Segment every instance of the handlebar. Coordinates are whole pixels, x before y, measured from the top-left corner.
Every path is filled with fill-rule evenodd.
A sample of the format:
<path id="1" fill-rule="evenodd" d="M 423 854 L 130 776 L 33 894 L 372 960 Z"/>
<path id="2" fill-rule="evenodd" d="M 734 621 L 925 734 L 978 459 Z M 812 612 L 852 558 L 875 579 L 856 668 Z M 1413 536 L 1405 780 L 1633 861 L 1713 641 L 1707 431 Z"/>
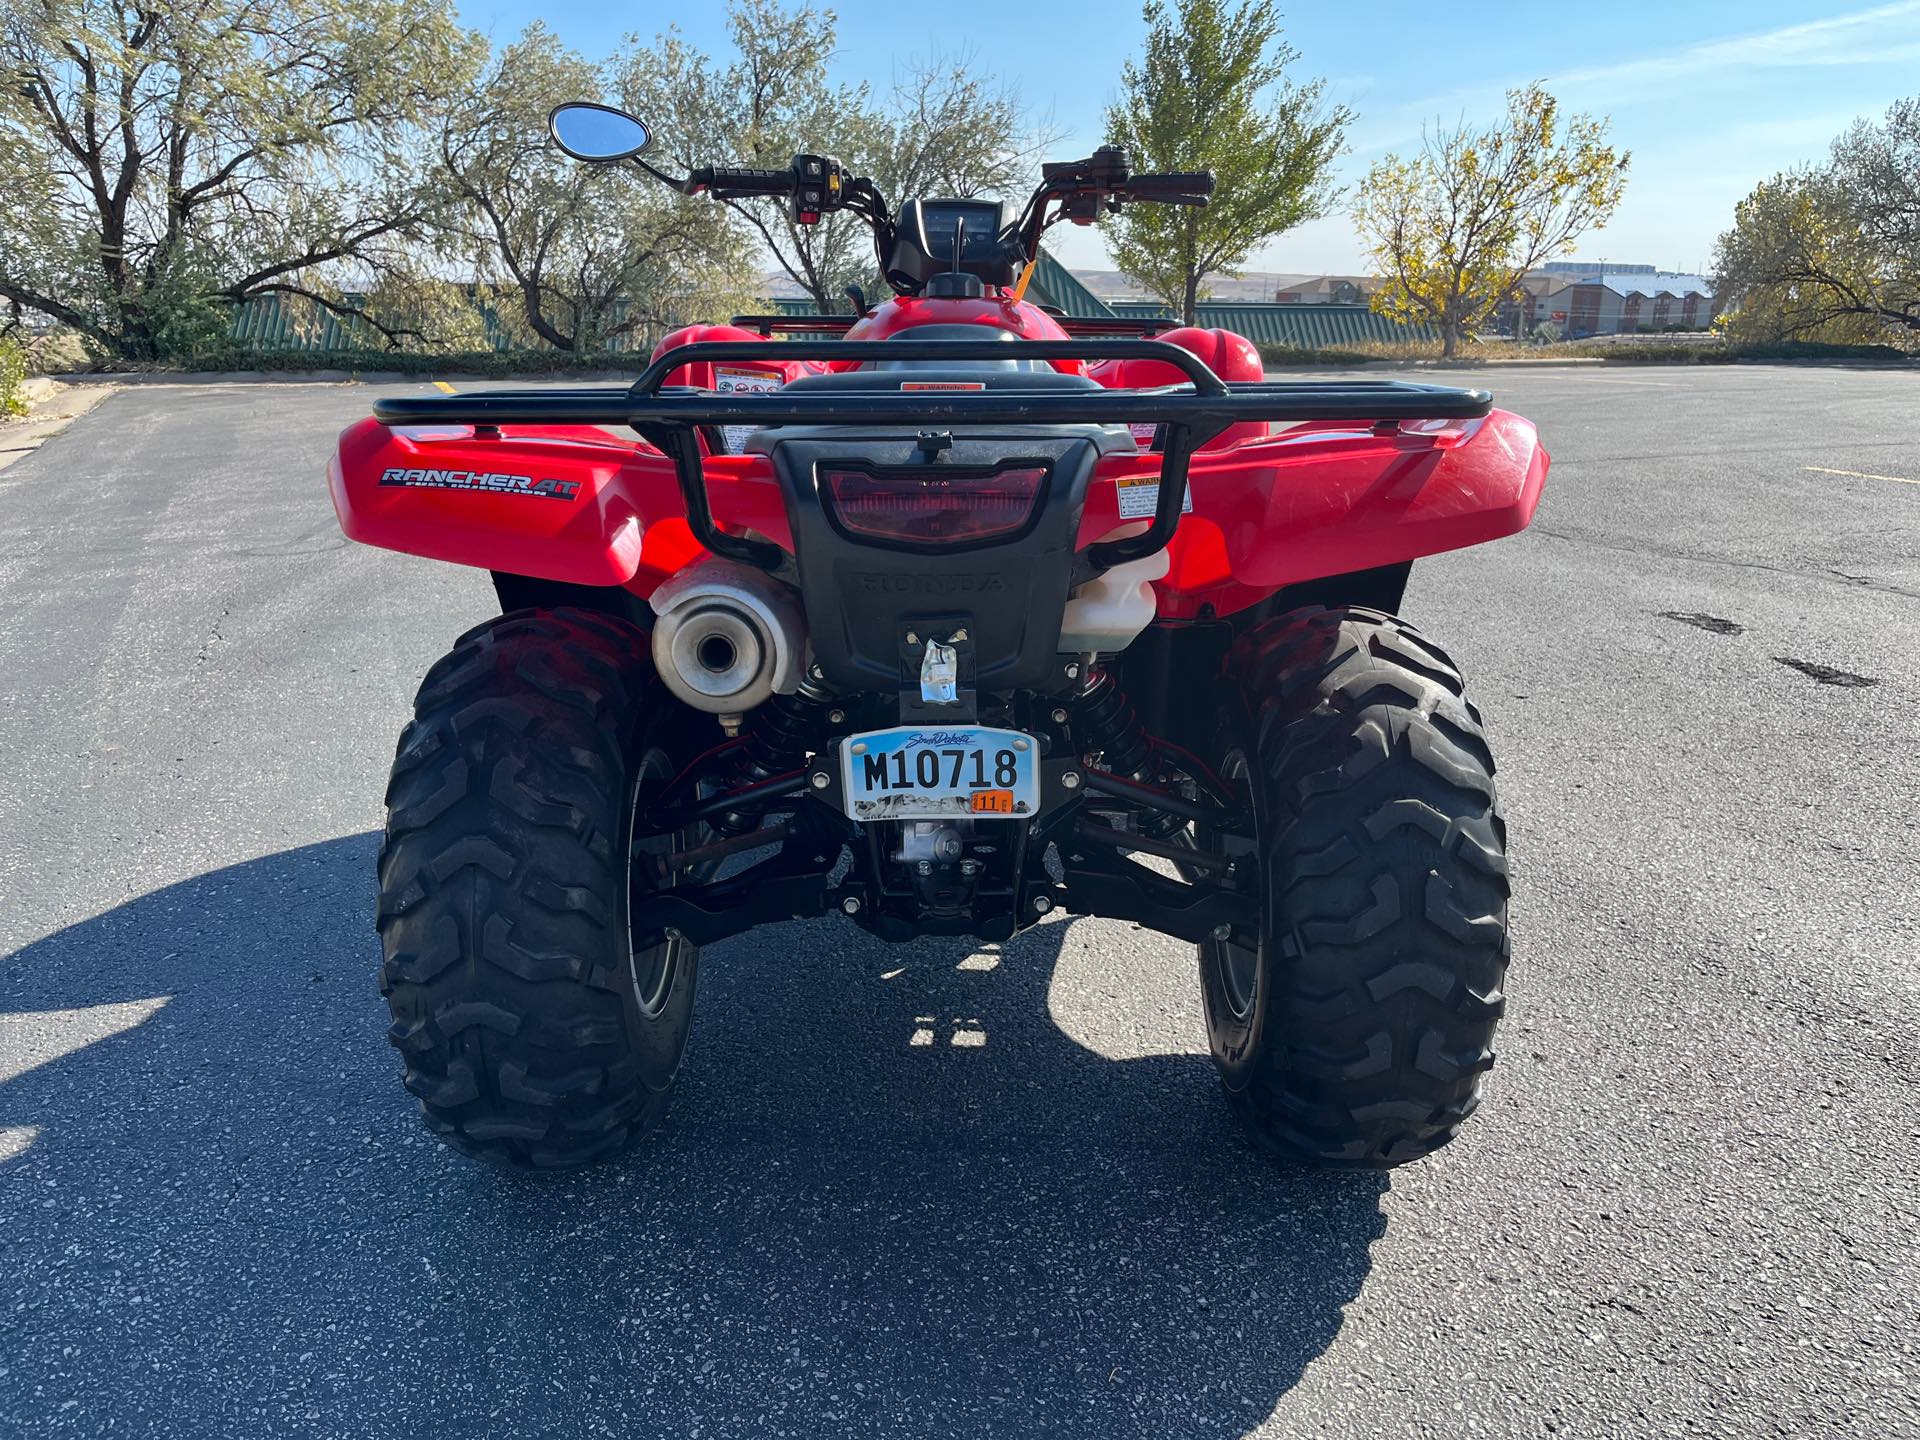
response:
<path id="1" fill-rule="evenodd" d="M 1041 181 L 1018 218 L 995 237 L 998 255 L 1010 265 L 1008 286 L 1024 264 L 1030 275 L 1044 231 L 1061 220 L 1090 225 L 1124 205 L 1138 202 L 1207 206 L 1214 189 L 1214 177 L 1208 172 L 1154 172 L 1131 175 L 1125 149 L 1103 144 L 1084 160 L 1044 163 Z M 830 154 L 797 154 L 785 168 L 700 166 L 681 179 L 658 169 L 635 151 L 618 155 L 567 151 L 588 159 L 626 159 L 683 195 L 707 194 L 726 201 L 766 196 L 786 200 L 791 223 L 803 226 L 816 225 L 834 211 L 854 213 L 874 231 L 876 254 L 884 272 L 898 232 L 885 198 L 867 178 L 857 177 Z M 559 106 L 556 116 L 572 108 L 598 108 Z M 1013 288 L 1016 295 L 1025 292 L 1022 282 Z"/>
<path id="2" fill-rule="evenodd" d="M 716 167 L 704 167 L 693 176 L 711 191 L 740 195 L 786 196 L 792 193 L 796 181 L 792 169 L 763 169 Z"/>
<path id="3" fill-rule="evenodd" d="M 1134 174 L 1112 187 L 1117 198 L 1125 200 L 1204 204 L 1214 189 L 1214 177 L 1208 172 L 1166 172 Z M 691 178 L 695 185 L 713 192 L 739 196 L 750 195 L 784 197 L 794 193 L 797 181 L 793 168 L 772 169 L 711 166 L 697 169 Z"/>
<path id="4" fill-rule="evenodd" d="M 1124 198 L 1133 200 L 1202 203 L 1212 194 L 1215 179 L 1210 172 L 1164 172 L 1136 174 L 1129 177 L 1120 188 Z"/>

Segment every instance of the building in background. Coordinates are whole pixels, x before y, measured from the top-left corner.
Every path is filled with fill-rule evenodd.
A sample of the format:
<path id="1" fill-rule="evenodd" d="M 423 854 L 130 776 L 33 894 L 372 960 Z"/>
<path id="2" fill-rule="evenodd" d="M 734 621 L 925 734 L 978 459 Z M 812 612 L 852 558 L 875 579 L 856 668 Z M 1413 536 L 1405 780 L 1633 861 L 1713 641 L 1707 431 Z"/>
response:
<path id="1" fill-rule="evenodd" d="M 1565 260 L 1548 262 L 1542 265 L 1533 273 L 1559 276 L 1571 279 L 1591 279 L 1614 275 L 1651 275 L 1659 273 L 1657 266 L 1651 264 L 1612 262 L 1604 260 L 1594 261 Z"/>
<path id="2" fill-rule="evenodd" d="M 1531 335 L 1541 324 L 1550 324 L 1567 338 L 1586 338 L 1594 335 L 1707 330 L 1715 313 L 1711 279 L 1697 274 L 1661 271 L 1652 266 L 1554 262 L 1528 274 L 1522 282 L 1522 294 L 1502 305 L 1496 313 L 1495 330 L 1507 337 Z"/>
<path id="3" fill-rule="evenodd" d="M 1324 275 L 1293 278 L 1287 277 L 1292 283 L 1276 287 L 1272 297 L 1276 304 L 1335 304 L 1366 305 L 1382 283 L 1379 277 L 1363 275 Z"/>

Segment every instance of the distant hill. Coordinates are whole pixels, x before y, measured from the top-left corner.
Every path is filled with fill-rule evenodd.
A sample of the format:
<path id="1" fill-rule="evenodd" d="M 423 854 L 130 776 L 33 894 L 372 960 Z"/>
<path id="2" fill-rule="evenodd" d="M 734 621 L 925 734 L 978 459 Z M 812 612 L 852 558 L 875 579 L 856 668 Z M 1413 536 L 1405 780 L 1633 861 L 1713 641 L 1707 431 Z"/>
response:
<path id="1" fill-rule="evenodd" d="M 1250 302 L 1270 301 L 1277 290 L 1287 289 L 1318 277 L 1309 273 L 1247 271 L 1239 279 L 1211 278 L 1208 286 L 1217 300 Z M 1074 274 L 1101 300 L 1151 298 L 1139 283 L 1116 270 L 1074 270 Z"/>

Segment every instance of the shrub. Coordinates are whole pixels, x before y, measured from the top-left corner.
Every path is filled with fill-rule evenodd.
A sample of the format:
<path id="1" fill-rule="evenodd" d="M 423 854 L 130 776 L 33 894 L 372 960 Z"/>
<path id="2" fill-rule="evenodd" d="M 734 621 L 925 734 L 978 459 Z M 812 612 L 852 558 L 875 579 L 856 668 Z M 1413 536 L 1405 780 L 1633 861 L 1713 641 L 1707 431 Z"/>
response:
<path id="1" fill-rule="evenodd" d="M 15 336 L 0 334 L 0 419 L 25 414 L 28 408 L 25 393 L 25 383 L 27 372 L 27 356 L 24 344 Z"/>

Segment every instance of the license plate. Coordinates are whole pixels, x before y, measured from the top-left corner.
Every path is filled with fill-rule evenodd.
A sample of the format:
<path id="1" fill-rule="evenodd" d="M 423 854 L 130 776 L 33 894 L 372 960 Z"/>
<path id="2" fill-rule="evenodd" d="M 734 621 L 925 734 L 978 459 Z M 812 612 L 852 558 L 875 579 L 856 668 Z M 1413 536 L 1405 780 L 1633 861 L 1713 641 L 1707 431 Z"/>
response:
<path id="1" fill-rule="evenodd" d="M 842 744 L 845 813 L 858 821 L 952 818 L 1027 818 L 1036 813 L 1040 799 L 1036 743 L 1031 736 L 1008 730 L 966 726 L 948 727 L 906 727 L 856 734 Z"/>

